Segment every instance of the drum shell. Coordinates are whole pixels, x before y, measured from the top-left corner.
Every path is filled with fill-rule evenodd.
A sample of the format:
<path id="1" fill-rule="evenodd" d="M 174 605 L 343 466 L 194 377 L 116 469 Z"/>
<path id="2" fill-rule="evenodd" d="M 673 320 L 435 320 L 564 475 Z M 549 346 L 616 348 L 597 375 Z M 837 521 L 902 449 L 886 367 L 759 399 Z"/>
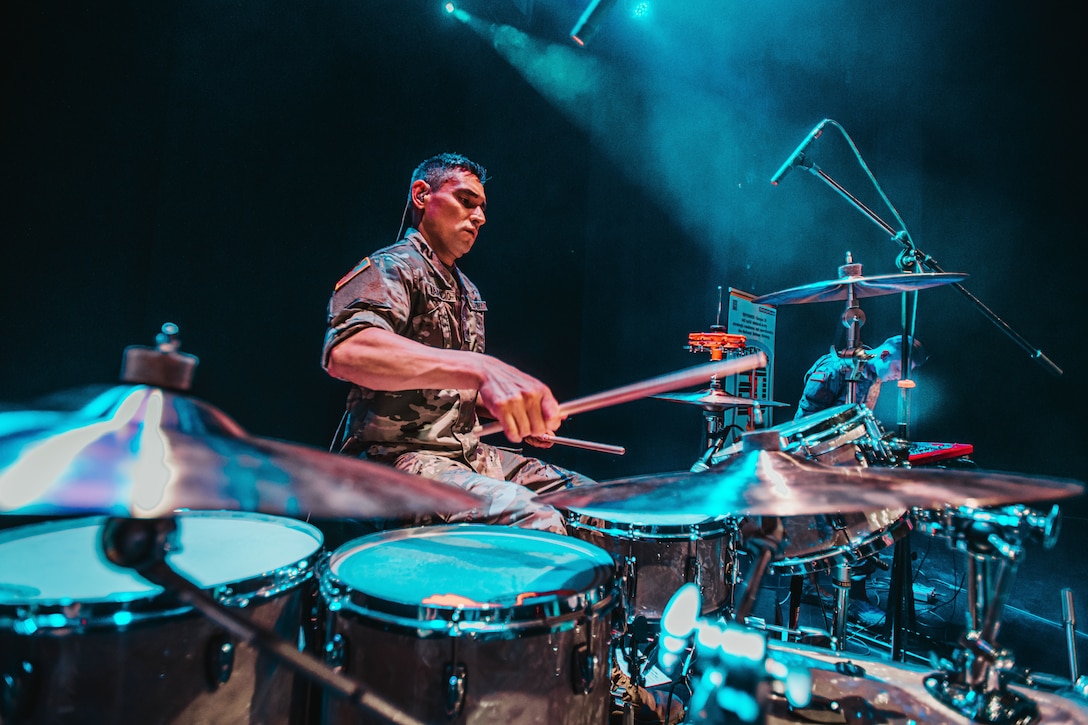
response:
<path id="1" fill-rule="evenodd" d="M 608 553 L 567 537 L 521 530 L 468 524 L 408 529 L 369 536 L 345 544 L 318 568 L 327 629 L 323 643 L 332 665 L 352 677 L 395 708 L 424 722 L 526 725 L 597 725 L 607 721 L 610 708 L 610 676 L 611 612 L 617 602 L 614 568 Z M 347 582 L 334 571 L 338 562 L 350 560 L 354 548 L 415 539 L 426 557 L 429 535 L 437 541 L 448 532 L 462 537 L 503 535 L 551 538 L 596 551 L 596 567 L 607 577 L 594 587 L 568 596 L 541 597 L 517 606 L 479 609 L 406 604 L 387 601 L 366 591 L 366 582 Z M 385 723 L 377 714 L 336 697 L 324 697 L 323 723 Z M 456 715 L 447 716 L 447 683 L 455 665 L 463 669 L 465 695 Z M 592 676 L 584 679 L 584 663 L 593 661 Z"/>
<path id="2" fill-rule="evenodd" d="M 510 639 L 492 639 L 468 636 L 419 638 L 342 611 L 330 614 L 332 628 L 344 641 L 344 673 L 358 679 L 374 693 L 423 722 L 526 725 L 600 725 L 607 722 L 610 705 L 610 677 L 609 652 L 611 625 L 609 617 L 589 618 L 564 631 L 534 634 Z M 387 721 L 340 698 L 325 698 L 323 723 L 383 723 Z M 444 695 L 450 662 L 464 666 L 468 696 L 463 711 L 455 719 L 446 717 Z M 589 694 L 575 691 L 576 651 L 583 647 L 597 660 Z"/>
<path id="3" fill-rule="evenodd" d="M 61 634 L 52 633 L 24 636 L 0 631 L 0 671 L 9 674 L 25 696 L 14 700 L 0 721 L 14 725 L 24 723 L 86 723 L 91 715 L 121 723 L 280 723 L 303 722 L 293 714 L 304 706 L 307 685 L 272 657 L 235 638 L 204 617 L 192 612 L 115 630 L 101 628 Z M 301 588 L 251 605 L 245 609 L 248 618 L 289 640 L 298 638 Z M 228 680 L 215 686 L 207 670 L 218 662 L 216 650 L 226 641 L 235 647 Z M 24 662 L 33 666 L 33 674 L 26 674 Z"/>
<path id="4" fill-rule="evenodd" d="M 912 529 L 912 521 L 909 510 L 886 509 L 869 512 L 852 512 L 841 514 L 786 517 L 782 521 L 786 532 L 784 556 L 769 566 L 772 574 L 796 574 L 825 572 L 837 565 L 851 564 L 877 553 L 890 546 Z"/>
<path id="5" fill-rule="evenodd" d="M 231 635 L 170 593 L 164 592 L 129 571 L 106 564 L 92 548 L 105 518 L 93 517 L 9 529 L 0 536 L 0 556 L 12 555 L 0 591 L 0 723 L 84 723 L 91 716 L 118 722 L 177 723 L 216 722 L 298 723 L 309 686 L 267 654 Z M 200 535 L 213 531 L 274 534 L 289 530 L 309 543 L 302 549 L 292 540 L 288 559 L 275 566 L 248 570 L 244 552 L 231 564 L 214 563 L 207 569 L 248 571 L 236 580 L 218 581 L 207 590 L 214 598 L 286 640 L 299 641 L 305 605 L 314 596 L 313 563 L 321 548 L 321 534 L 307 525 L 290 519 L 234 512 L 186 512 L 178 515 L 181 550 L 194 549 L 201 554 L 184 560 L 192 576 L 215 541 L 187 541 L 186 528 L 191 524 Z M 23 566 L 15 561 L 36 545 L 43 550 L 39 574 L 32 559 Z M 228 561 L 240 549 L 227 540 L 217 556 Z M 64 591 L 68 579 L 81 582 L 67 597 L 56 597 L 49 589 Z M 270 542 L 257 542 L 275 555 L 282 553 Z M 63 581 L 45 583 L 42 577 L 59 575 Z M 118 588 L 106 597 L 100 589 Z M 34 593 L 35 580 L 45 591 Z M 91 586 L 93 594 L 78 586 Z"/>
<path id="6" fill-rule="evenodd" d="M 652 622 L 659 622 L 670 599 L 683 584 L 698 580 L 701 592 L 701 615 L 719 614 L 732 608 L 735 558 L 735 524 L 724 520 L 708 520 L 691 524 L 646 525 L 616 521 L 571 511 L 570 525 L 573 535 L 609 552 L 613 557 L 624 581 L 626 614 L 629 621 L 641 616 Z"/>
<path id="7" fill-rule="evenodd" d="M 773 427 L 780 433 L 783 449 L 809 459 L 830 465 L 893 465 L 897 458 L 884 441 L 882 428 L 866 406 L 846 404 L 834 407 Z"/>

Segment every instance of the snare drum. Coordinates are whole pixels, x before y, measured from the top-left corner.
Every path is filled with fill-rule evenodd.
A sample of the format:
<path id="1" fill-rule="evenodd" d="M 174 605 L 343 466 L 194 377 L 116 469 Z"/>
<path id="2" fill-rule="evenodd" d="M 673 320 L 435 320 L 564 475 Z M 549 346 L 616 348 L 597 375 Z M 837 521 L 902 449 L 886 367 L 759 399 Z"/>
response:
<path id="1" fill-rule="evenodd" d="M 660 621 L 668 601 L 684 583 L 695 582 L 702 593 L 702 615 L 713 615 L 732 609 L 736 523 L 723 519 L 709 519 L 699 516 L 654 514 L 654 525 L 640 522 L 637 514 L 630 514 L 625 520 L 615 516 L 606 519 L 570 509 L 568 521 L 574 535 L 611 553 L 615 559 L 622 582 L 628 623 L 639 615 L 654 623 Z"/>
<path id="2" fill-rule="evenodd" d="M 894 465 L 896 457 L 883 440 L 882 428 L 869 409 L 862 404 L 837 406 L 773 427 L 780 433 L 783 449 L 808 459 L 831 465 Z"/>
<path id="3" fill-rule="evenodd" d="M 297 692 L 294 673 L 251 645 L 240 642 L 172 594 L 106 559 L 99 543 L 105 516 L 32 524 L 0 532 L 0 721 L 6 723 L 85 722 L 90 718 L 119 722 L 288 722 Z M 227 606 L 245 608 L 247 617 L 294 643 L 300 638 L 302 583 L 311 580 L 323 537 L 315 527 L 292 519 L 238 512 L 178 512 L 177 548 L 165 557 L 170 566 Z"/>
<path id="4" fill-rule="evenodd" d="M 610 704 L 610 612 L 617 603 L 614 562 L 607 552 L 572 537 L 502 526 L 462 524 L 396 530 L 357 538 L 340 547 L 319 567 L 321 598 L 328 610 L 325 649 L 329 665 L 346 672 L 397 709 L 427 723 L 598 725 L 607 722 Z M 376 715 L 341 698 L 326 698 L 323 721 L 331 723 L 385 722 Z"/>

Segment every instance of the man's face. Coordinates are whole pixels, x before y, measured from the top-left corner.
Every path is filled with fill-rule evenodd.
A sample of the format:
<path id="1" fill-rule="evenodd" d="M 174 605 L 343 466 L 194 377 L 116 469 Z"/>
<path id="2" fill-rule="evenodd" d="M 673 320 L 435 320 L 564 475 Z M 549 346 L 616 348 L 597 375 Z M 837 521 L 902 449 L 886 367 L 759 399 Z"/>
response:
<path id="1" fill-rule="evenodd" d="M 485 222 L 486 198 L 482 183 L 473 173 L 458 169 L 436 189 L 423 187 L 422 214 L 419 224 L 419 229 L 439 258 L 447 265 L 451 265 L 471 249 L 476 239 L 479 229 Z"/>
<path id="2" fill-rule="evenodd" d="M 902 363 L 901 358 L 887 351 L 881 355 L 879 364 L 876 370 L 879 376 L 883 381 L 888 382 L 902 379 Z M 912 373 L 918 366 L 911 360 L 911 367 Z"/>

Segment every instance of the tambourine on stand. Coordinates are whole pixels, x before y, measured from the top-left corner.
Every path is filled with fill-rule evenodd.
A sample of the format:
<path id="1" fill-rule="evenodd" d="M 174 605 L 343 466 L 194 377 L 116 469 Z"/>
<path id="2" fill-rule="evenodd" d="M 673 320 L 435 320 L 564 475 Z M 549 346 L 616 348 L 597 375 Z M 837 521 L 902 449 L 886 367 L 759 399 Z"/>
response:
<path id="1" fill-rule="evenodd" d="M 710 382 L 709 389 L 703 392 L 708 403 L 702 408 L 705 422 L 704 438 L 706 454 L 702 458 L 704 464 L 716 452 L 721 450 L 727 443 L 727 429 L 725 423 L 726 402 L 714 406 L 713 401 L 718 398 L 728 401 L 720 379 L 716 376 Z M 715 325 L 710 332 L 689 332 L 687 349 L 693 353 L 709 353 L 712 361 L 719 360 L 728 355 L 737 355 L 743 353 L 747 344 L 746 336 L 724 332 L 720 325 Z"/>

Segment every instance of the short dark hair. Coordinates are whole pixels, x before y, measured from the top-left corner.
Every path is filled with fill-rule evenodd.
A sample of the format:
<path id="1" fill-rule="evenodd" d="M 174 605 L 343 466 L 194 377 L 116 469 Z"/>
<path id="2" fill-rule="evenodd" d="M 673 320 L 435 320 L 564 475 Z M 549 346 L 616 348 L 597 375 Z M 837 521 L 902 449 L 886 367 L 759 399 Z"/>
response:
<path id="1" fill-rule="evenodd" d="M 414 171 L 410 183 L 423 179 L 431 188 L 438 189 L 451 177 L 456 170 L 466 171 L 476 176 L 483 185 L 487 180 L 487 171 L 483 166 L 458 153 L 441 153 L 427 159 L 418 165 Z"/>
<path id="2" fill-rule="evenodd" d="M 909 336 L 911 343 L 910 360 L 915 367 L 923 365 L 928 359 L 928 354 L 923 344 L 915 337 Z M 902 352 L 904 336 L 900 334 L 887 338 L 882 345 L 890 347 L 895 355 L 901 356 Z"/>

